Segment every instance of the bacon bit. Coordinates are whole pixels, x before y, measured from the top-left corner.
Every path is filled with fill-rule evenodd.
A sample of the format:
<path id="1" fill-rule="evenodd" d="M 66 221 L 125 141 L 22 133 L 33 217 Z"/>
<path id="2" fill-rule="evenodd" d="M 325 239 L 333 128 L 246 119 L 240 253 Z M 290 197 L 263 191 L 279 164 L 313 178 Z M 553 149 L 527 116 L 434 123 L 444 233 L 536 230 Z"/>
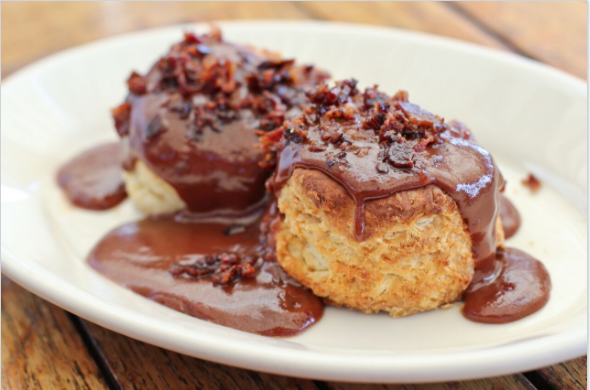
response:
<path id="1" fill-rule="evenodd" d="M 395 167 L 400 168 L 412 168 L 414 165 L 413 160 L 413 152 L 412 148 L 408 145 L 404 143 L 393 143 L 390 147 L 386 155 L 387 161 Z"/>
<path id="2" fill-rule="evenodd" d="M 367 121 L 363 122 L 363 128 L 368 129 L 372 129 L 376 131 L 379 131 L 384 123 L 386 118 L 385 114 L 381 112 L 377 112 L 370 118 Z"/>
<path id="3" fill-rule="evenodd" d="M 287 141 L 298 144 L 302 143 L 305 138 L 306 140 L 306 135 L 304 134 L 300 131 L 296 129 L 292 128 L 289 128 L 284 131 L 283 135 Z"/>
<path id="4" fill-rule="evenodd" d="M 294 65 L 295 61 L 294 59 L 272 59 L 265 61 L 258 65 L 258 69 L 262 70 L 269 69 L 281 69 L 285 67 L 290 67 Z"/>
<path id="5" fill-rule="evenodd" d="M 274 90 L 281 85 L 286 85 L 290 86 L 294 84 L 294 81 L 291 75 L 290 70 L 294 64 L 294 60 L 269 60 L 260 64 L 255 72 L 246 77 L 246 81 L 249 88 L 252 92 L 269 91 L 278 92 Z"/>
<path id="6" fill-rule="evenodd" d="M 434 140 L 435 139 L 431 136 L 427 136 L 429 137 L 423 139 L 416 144 L 413 148 L 414 151 L 418 153 L 423 152 L 429 144 L 433 142 Z"/>
<path id="7" fill-rule="evenodd" d="M 366 110 L 373 108 L 376 104 L 383 103 L 388 99 L 387 95 L 377 90 L 378 86 L 374 85 L 373 87 L 367 88 L 363 94 L 363 98 L 364 108 Z"/>
<path id="8" fill-rule="evenodd" d="M 128 136 L 129 132 L 129 123 L 130 117 L 131 107 L 130 103 L 126 101 L 119 106 L 111 110 L 111 113 L 114 120 L 115 127 L 120 137 Z"/>
<path id="9" fill-rule="evenodd" d="M 409 95 L 407 91 L 401 90 L 397 92 L 390 100 L 394 102 L 408 102 L 409 100 Z"/>
<path id="10" fill-rule="evenodd" d="M 325 113 L 326 118 L 332 119 L 336 119 L 344 121 L 354 120 L 355 108 L 349 105 L 335 107 L 329 110 Z"/>
<path id="11" fill-rule="evenodd" d="M 240 265 L 239 273 L 242 278 L 249 278 L 253 277 L 256 271 L 256 270 L 250 263 L 246 262 L 242 262 Z"/>
<path id="12" fill-rule="evenodd" d="M 527 187 L 533 192 L 537 192 L 540 188 L 541 187 L 541 183 L 533 174 L 529 173 L 529 175 L 523 181 L 522 179 L 522 184 Z"/>
<path id="13" fill-rule="evenodd" d="M 202 39 L 192 32 L 185 32 L 184 35 L 184 42 L 188 44 L 197 43 L 202 43 Z"/>
<path id="14" fill-rule="evenodd" d="M 336 145 L 340 144 L 343 140 L 343 134 L 341 133 L 334 133 L 330 138 L 330 143 Z"/>
<path id="15" fill-rule="evenodd" d="M 410 122 L 417 124 L 418 126 L 431 127 L 433 123 L 436 119 L 433 114 L 429 112 L 424 110 L 418 106 L 414 104 L 407 102 L 395 102 L 395 108 L 403 112 Z"/>
<path id="16" fill-rule="evenodd" d="M 266 131 L 270 131 L 275 129 L 281 126 L 285 120 L 285 116 L 284 112 L 276 111 L 268 114 L 262 118 L 261 118 L 259 126 L 261 130 Z"/>
<path id="17" fill-rule="evenodd" d="M 323 108 L 325 110 L 331 106 L 336 105 L 342 105 L 347 101 L 349 97 L 354 96 L 359 93 L 356 88 L 357 82 L 355 79 L 340 81 L 335 83 L 337 85 L 331 88 L 326 84 L 324 84 L 308 94 L 310 101 L 315 104 L 317 108 Z"/>
<path id="18" fill-rule="evenodd" d="M 260 138 L 261 143 L 265 146 L 269 147 L 279 142 L 281 139 L 284 129 L 282 128 L 278 128 L 274 130 L 266 133 Z"/>
<path id="19" fill-rule="evenodd" d="M 461 122 L 455 120 L 451 120 L 448 127 L 452 134 L 459 138 L 462 138 L 468 140 L 472 139 L 472 135 L 470 131 L 466 125 Z"/>
<path id="20" fill-rule="evenodd" d="M 189 117 L 193 107 L 193 104 L 191 100 L 185 100 L 180 93 L 174 93 L 164 105 L 171 111 L 179 113 L 179 117 L 182 119 L 186 119 Z"/>
<path id="21" fill-rule="evenodd" d="M 146 81 L 144 77 L 133 71 L 127 81 L 127 84 L 130 92 L 134 94 L 141 95 L 147 92 L 147 85 Z"/>
<path id="22" fill-rule="evenodd" d="M 314 153 L 321 152 L 325 151 L 326 149 L 325 147 L 314 145 L 313 145 L 308 148 L 309 151 Z"/>

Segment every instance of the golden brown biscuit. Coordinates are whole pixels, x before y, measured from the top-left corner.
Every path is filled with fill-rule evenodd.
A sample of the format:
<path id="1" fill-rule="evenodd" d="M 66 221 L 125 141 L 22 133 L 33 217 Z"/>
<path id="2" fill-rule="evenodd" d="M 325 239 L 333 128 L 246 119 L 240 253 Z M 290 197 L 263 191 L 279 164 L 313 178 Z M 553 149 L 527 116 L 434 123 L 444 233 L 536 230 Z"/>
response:
<path id="1" fill-rule="evenodd" d="M 367 202 L 365 212 L 366 217 L 365 240 L 356 241 L 354 231 L 355 203 L 340 185 L 321 171 L 297 168 L 280 193 L 278 199 L 278 206 L 284 217 L 276 237 L 278 261 L 290 275 L 335 305 L 343 305 L 369 313 L 385 311 L 397 317 L 432 309 L 459 299 L 473 277 L 474 262 L 471 250 L 471 239 L 464 221 L 455 202 L 438 187 L 431 185 L 415 190 L 399 192 L 389 197 Z M 502 226 L 498 226 L 499 243 L 503 240 Z"/>

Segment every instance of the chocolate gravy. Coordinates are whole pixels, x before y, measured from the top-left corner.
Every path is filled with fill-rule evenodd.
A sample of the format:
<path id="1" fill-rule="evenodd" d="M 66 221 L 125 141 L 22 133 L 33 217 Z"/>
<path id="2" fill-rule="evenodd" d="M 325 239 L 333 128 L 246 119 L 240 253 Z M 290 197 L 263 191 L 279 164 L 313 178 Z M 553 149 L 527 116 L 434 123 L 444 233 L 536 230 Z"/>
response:
<path id="1" fill-rule="evenodd" d="M 521 218 L 519 213 L 516 208 L 506 196 L 500 194 L 500 216 L 505 238 L 507 239 L 513 236 L 517 232 L 521 225 Z"/>
<path id="2" fill-rule="evenodd" d="M 240 229 L 228 229 L 228 225 L 209 223 L 180 223 L 173 217 L 149 218 L 124 225 L 110 232 L 98 243 L 89 255 L 89 262 L 98 272 L 141 295 L 186 314 L 222 325 L 249 332 L 269 336 L 291 336 L 299 333 L 320 320 L 323 314 L 323 304 L 321 300 L 291 278 L 274 261 L 261 261 L 253 277 L 241 279 L 225 286 L 214 284 L 210 277 L 194 278 L 186 276 L 174 277 L 170 270 L 180 264 L 191 264 L 204 261 L 205 257 L 222 253 L 234 253 L 241 256 L 260 256 L 259 239 L 260 233 L 257 222 Z"/>
<path id="3" fill-rule="evenodd" d="M 114 207 L 123 201 L 127 196 L 122 176 L 120 143 L 111 143 L 95 147 L 80 154 L 61 167 L 57 175 L 57 183 L 62 188 L 72 204 L 82 208 L 94 210 L 104 210 Z"/>
<path id="4" fill-rule="evenodd" d="M 462 312 L 467 319 L 477 322 L 498 324 L 512 322 L 530 315 L 540 310 L 548 301 L 551 288 L 550 276 L 543 264 L 529 255 L 517 249 L 508 248 L 498 251 L 497 258 L 478 263 L 473 281 L 464 294 L 464 306 Z"/>

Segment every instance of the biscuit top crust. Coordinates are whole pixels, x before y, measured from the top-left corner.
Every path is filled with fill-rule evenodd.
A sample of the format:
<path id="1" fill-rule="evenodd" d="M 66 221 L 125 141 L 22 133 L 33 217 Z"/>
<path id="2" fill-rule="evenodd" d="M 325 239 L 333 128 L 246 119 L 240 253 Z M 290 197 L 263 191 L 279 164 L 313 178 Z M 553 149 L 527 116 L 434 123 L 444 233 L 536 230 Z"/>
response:
<path id="1" fill-rule="evenodd" d="M 264 182 L 269 174 L 258 163 L 264 158 L 261 150 L 253 147 L 258 143 L 258 132 L 265 132 L 280 126 L 284 120 L 299 114 L 307 100 L 305 90 L 327 78 L 327 74 L 310 66 L 297 66 L 293 60 L 281 59 L 278 55 L 224 41 L 218 29 L 213 29 L 209 34 L 200 35 L 185 33 L 184 40 L 172 46 L 169 52 L 157 61 L 145 76 L 133 72 L 127 81 L 129 94 L 125 102 L 113 110 L 114 125 L 122 139 L 129 144 L 129 154 L 125 165 L 130 171 L 138 158 L 160 177 L 174 187 L 191 212 L 206 213 L 222 210 L 233 211 L 245 210 L 264 197 Z"/>
<path id="2" fill-rule="evenodd" d="M 312 105 L 303 113 L 261 138 L 266 152 L 265 165 L 276 167 L 270 187 L 278 192 L 296 168 L 316 169 L 322 171 L 343 186 L 356 203 L 355 232 L 357 240 L 364 240 L 364 209 L 366 200 L 388 197 L 397 192 L 424 187 L 430 184 L 436 185 L 454 199 L 470 231 L 475 261 L 494 256 L 496 249 L 496 222 L 499 209 L 498 200 L 504 181 L 490 154 L 474 142 L 468 129 L 461 123 L 454 121 L 447 124 L 443 119 L 409 102 L 407 92 L 401 91 L 390 97 L 373 86 L 362 92 L 356 87 L 356 80 L 344 80 L 332 85 L 321 85 L 308 94 Z"/>

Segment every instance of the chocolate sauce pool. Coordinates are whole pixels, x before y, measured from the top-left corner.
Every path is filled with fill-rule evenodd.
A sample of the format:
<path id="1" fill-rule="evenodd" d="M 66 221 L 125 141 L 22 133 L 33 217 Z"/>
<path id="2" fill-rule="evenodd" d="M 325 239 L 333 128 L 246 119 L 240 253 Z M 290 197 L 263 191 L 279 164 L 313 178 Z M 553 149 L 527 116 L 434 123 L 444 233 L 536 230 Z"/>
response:
<path id="1" fill-rule="evenodd" d="M 80 154 L 67 163 L 57 173 L 57 183 L 63 190 L 72 204 L 82 208 L 94 210 L 104 210 L 114 207 L 123 201 L 127 196 L 122 176 L 120 143 L 110 143 L 95 147 Z"/>
<path id="2" fill-rule="evenodd" d="M 550 277 L 543 264 L 529 255 L 517 249 L 508 248 L 499 250 L 495 259 L 490 259 L 477 265 L 473 281 L 464 294 L 463 298 L 464 302 L 463 314 L 467 319 L 477 322 L 498 324 L 512 322 L 533 314 L 545 306 L 549 298 L 551 287 Z"/>
<path id="3" fill-rule="evenodd" d="M 209 276 L 199 279 L 188 277 L 174 277 L 169 270 L 177 264 L 192 264 L 204 260 L 204 256 L 225 253 L 234 253 L 244 256 L 257 256 L 260 249 L 258 223 L 251 224 L 241 232 L 230 235 L 226 234 L 228 225 L 209 223 L 179 223 L 172 217 L 161 218 L 150 218 L 124 225 L 107 234 L 95 247 L 89 255 L 89 261 L 92 267 L 105 276 L 143 296 L 189 315 L 243 331 L 269 336 L 292 336 L 304 330 L 322 318 L 324 307 L 322 301 L 287 275 L 276 262 L 263 262 L 253 278 L 242 279 L 226 286 L 215 285 Z"/>

